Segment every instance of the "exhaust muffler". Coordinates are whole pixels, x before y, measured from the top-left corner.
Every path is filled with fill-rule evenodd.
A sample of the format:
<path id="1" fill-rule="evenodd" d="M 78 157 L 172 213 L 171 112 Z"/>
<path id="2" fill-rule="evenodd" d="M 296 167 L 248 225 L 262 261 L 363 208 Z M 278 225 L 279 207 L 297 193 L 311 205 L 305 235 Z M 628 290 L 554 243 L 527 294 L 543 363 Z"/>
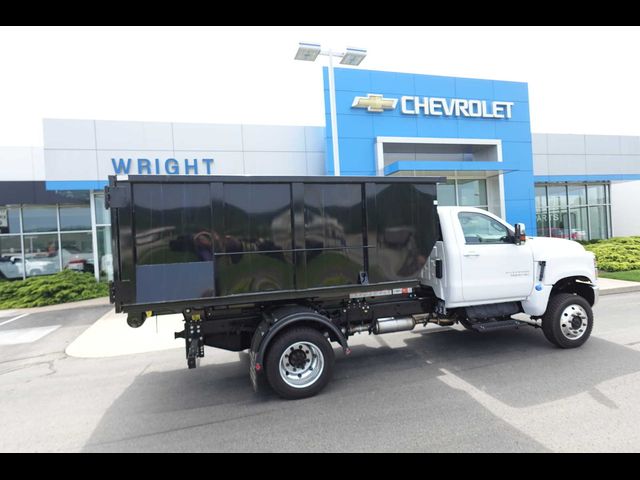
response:
<path id="1" fill-rule="evenodd" d="M 415 320 L 411 317 L 386 317 L 377 319 L 374 324 L 373 331 L 374 334 L 383 334 L 387 333 L 412 330 L 415 326 Z"/>

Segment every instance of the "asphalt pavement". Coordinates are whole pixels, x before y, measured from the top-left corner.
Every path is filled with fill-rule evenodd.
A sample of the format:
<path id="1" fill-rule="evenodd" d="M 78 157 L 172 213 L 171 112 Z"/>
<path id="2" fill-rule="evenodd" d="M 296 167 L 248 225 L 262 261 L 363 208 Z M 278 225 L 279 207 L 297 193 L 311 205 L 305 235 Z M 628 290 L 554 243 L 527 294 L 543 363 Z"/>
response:
<path id="1" fill-rule="evenodd" d="M 248 377 L 248 355 L 208 349 L 199 369 L 187 371 L 182 348 L 107 358 L 72 358 L 63 353 L 68 345 L 110 308 L 103 306 L 31 314 L 2 325 L 20 315 L 0 317 L 0 451 L 340 451 L 569 451 L 640 451 L 640 405 L 640 316 L 640 292 L 602 296 L 597 308 L 593 337 L 580 349 L 561 350 L 548 343 L 540 330 L 528 327 L 480 334 L 456 328 L 418 327 L 413 331 L 379 336 L 358 335 L 352 340 L 353 354 L 347 358 L 337 349 L 334 379 L 319 396 L 299 401 L 283 401 L 269 391 L 253 394 Z"/>

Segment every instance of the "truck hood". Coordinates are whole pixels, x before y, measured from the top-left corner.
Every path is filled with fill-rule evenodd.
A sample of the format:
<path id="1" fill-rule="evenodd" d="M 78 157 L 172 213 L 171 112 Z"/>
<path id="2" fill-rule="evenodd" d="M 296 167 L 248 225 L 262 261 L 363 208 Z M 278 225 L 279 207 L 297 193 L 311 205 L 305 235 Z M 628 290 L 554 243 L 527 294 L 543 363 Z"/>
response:
<path id="1" fill-rule="evenodd" d="M 575 256 L 579 256 L 584 255 L 591 256 L 592 254 L 586 251 L 580 243 L 570 240 L 546 237 L 527 237 L 527 242 L 530 242 L 534 257 L 534 260 L 543 260 L 552 257 Z"/>

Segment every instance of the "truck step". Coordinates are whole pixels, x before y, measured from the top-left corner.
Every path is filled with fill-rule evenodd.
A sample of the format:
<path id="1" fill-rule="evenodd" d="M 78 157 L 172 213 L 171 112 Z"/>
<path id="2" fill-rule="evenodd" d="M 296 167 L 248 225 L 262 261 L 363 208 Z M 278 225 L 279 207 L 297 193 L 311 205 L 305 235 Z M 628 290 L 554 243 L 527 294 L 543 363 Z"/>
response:
<path id="1" fill-rule="evenodd" d="M 522 321 L 511 319 L 513 320 L 496 321 L 481 323 L 472 324 L 471 327 L 474 330 L 481 332 L 495 331 L 496 330 L 511 328 L 516 328 L 524 325 L 528 325 L 528 323 Z"/>

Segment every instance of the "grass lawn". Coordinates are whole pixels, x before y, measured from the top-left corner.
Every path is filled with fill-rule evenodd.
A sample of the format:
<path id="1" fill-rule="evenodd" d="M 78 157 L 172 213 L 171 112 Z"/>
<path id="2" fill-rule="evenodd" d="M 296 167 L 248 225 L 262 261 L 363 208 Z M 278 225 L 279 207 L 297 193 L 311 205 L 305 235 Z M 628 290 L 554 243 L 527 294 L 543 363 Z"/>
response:
<path id="1" fill-rule="evenodd" d="M 621 280 L 633 281 L 640 282 L 640 269 L 635 269 L 637 270 L 632 270 L 616 272 L 611 272 L 599 271 L 599 275 L 600 277 L 616 279 Z"/>

